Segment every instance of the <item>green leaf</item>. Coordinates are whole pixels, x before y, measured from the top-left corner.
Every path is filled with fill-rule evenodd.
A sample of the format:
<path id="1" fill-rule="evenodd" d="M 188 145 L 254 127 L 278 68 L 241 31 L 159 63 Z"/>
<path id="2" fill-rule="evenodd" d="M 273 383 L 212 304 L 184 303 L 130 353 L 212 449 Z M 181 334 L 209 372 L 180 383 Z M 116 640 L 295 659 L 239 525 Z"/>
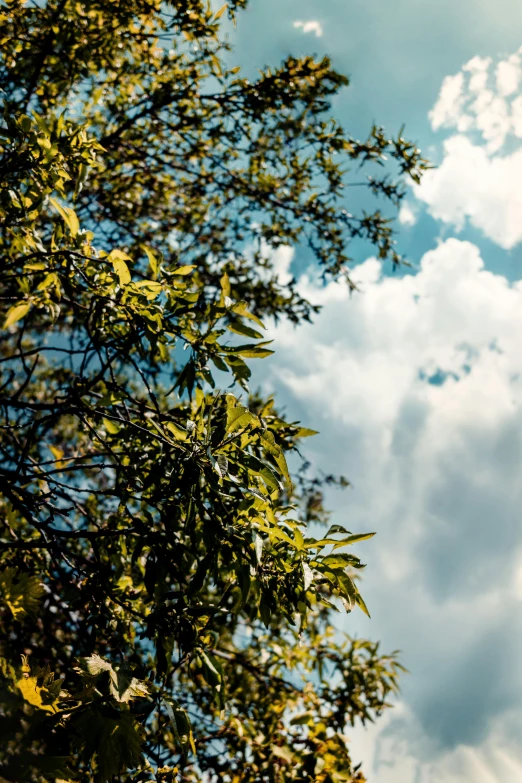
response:
<path id="1" fill-rule="evenodd" d="M 227 434 L 231 433 L 248 426 L 258 424 L 259 421 L 255 415 L 250 412 L 247 408 L 241 405 L 229 405 L 227 408 L 227 415 L 226 430 Z"/>
<path id="2" fill-rule="evenodd" d="M 296 433 L 296 437 L 301 438 L 313 436 L 319 434 L 318 431 L 311 429 L 303 427 L 300 427 Z"/>
<path id="3" fill-rule="evenodd" d="M 224 706 L 225 678 L 223 669 L 221 664 L 217 657 L 204 650 L 200 649 L 199 654 L 201 658 L 203 675 L 208 684 L 212 687 L 218 706 L 222 709 Z"/>
<path id="4" fill-rule="evenodd" d="M 292 486 L 287 464 L 284 454 L 280 446 L 276 444 L 273 433 L 268 430 L 261 434 L 261 440 L 266 450 L 273 456 L 277 466 L 278 467 L 286 482 L 288 487 Z"/>
<path id="5" fill-rule="evenodd" d="M 356 543 L 360 541 L 368 540 L 369 539 L 376 535 L 375 531 L 370 533 L 350 535 L 341 542 L 339 542 L 339 545 L 348 545 Z"/>
<path id="6" fill-rule="evenodd" d="M 245 336 L 256 339 L 260 339 L 263 335 L 259 332 L 245 325 L 240 322 L 233 322 L 227 325 L 227 329 L 232 332 Z"/>
<path id="7" fill-rule="evenodd" d="M 73 716 L 69 724 L 83 751 L 85 757 L 90 764 L 94 774 L 95 783 L 106 783 L 124 771 L 135 768 L 141 763 L 141 753 L 142 737 L 137 723 L 129 711 L 122 710 L 115 714 L 104 714 L 101 709 L 91 707 Z"/>
<path id="8" fill-rule="evenodd" d="M 186 758 L 189 752 L 196 753 L 195 743 L 193 737 L 191 722 L 186 710 L 181 707 L 177 701 L 172 700 L 172 703 L 167 701 L 165 704 L 171 723 L 177 744 L 180 748 L 182 755 Z"/>
<path id="9" fill-rule="evenodd" d="M 236 354 L 246 358 L 265 358 L 273 354 L 275 351 L 261 347 L 271 343 L 273 341 L 266 341 L 257 345 L 253 344 L 249 344 L 236 346 L 222 346 L 222 349 L 228 353 L 232 354 Z"/>
<path id="10" fill-rule="evenodd" d="M 371 616 L 367 607 L 367 606 L 359 592 L 357 592 L 356 599 L 355 599 L 357 604 L 361 609 L 368 617 L 369 618 L 371 618 Z"/>

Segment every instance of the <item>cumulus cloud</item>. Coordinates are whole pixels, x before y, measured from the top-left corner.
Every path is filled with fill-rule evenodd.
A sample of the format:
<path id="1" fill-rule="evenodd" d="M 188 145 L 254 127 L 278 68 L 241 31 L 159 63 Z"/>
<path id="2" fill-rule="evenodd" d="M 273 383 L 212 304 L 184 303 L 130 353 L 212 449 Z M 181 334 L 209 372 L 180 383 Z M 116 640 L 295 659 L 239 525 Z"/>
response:
<path id="1" fill-rule="evenodd" d="M 511 134 L 520 139 L 521 135 L 513 116 L 513 94 L 518 90 L 522 69 L 519 51 L 506 59 L 499 61 L 494 68 L 492 58 L 483 58 L 476 56 L 464 65 L 459 73 L 445 78 L 442 84 L 438 99 L 429 115 L 433 129 L 453 128 L 460 132 L 475 132 L 486 145 L 489 152 L 498 152 Z"/>
<path id="2" fill-rule="evenodd" d="M 428 172 L 420 186 L 415 191 L 418 198 L 426 203 L 433 216 L 459 229 L 463 228 L 467 221 L 503 248 L 510 249 L 522 240 L 522 222 L 519 217 L 522 200 L 522 182 L 520 169 L 522 158 L 522 78 L 522 49 L 495 64 L 491 58 L 473 57 L 457 74 L 444 78 L 438 99 L 429 115 L 433 130 L 447 129 L 453 132 L 445 141 L 442 163 L 438 168 Z"/>
<path id="3" fill-rule="evenodd" d="M 496 155 L 490 156 L 484 146 L 474 144 L 466 135 L 453 135 L 443 143 L 444 156 L 439 168 L 428 172 L 415 194 L 429 205 L 430 213 L 436 218 L 461 230 L 468 221 L 504 249 L 511 249 L 522 240 L 522 147 L 507 156 Z"/>
<path id="4" fill-rule="evenodd" d="M 277 349 L 266 384 L 277 389 L 278 397 L 321 434 L 308 444 L 313 461 L 327 471 L 346 474 L 355 485 L 347 497 L 331 499 L 337 520 L 355 531 L 378 530 L 378 537 L 359 551 L 371 564 L 363 586 L 374 620 L 354 615 L 346 622 L 348 631 L 380 636 L 385 646 L 405 649 L 404 661 L 414 676 L 404 679 L 401 706 L 367 735 L 355 735 L 354 754 L 366 755 L 367 768 L 383 783 L 498 783 L 521 779 L 522 757 L 514 726 L 522 729 L 522 669 L 518 660 L 522 641 L 522 545 L 520 464 L 522 455 L 522 282 L 511 283 L 485 269 L 477 246 L 452 238 L 424 255 L 417 274 L 391 278 L 383 276 L 381 262 L 371 258 L 355 270 L 361 292 L 351 297 L 342 284 L 319 285 L 310 277 L 301 277 L 301 290 L 324 308 L 313 325 L 297 328 L 283 322 L 274 329 Z"/>
<path id="5" fill-rule="evenodd" d="M 293 24 L 294 28 L 301 29 L 304 34 L 313 33 L 317 37 L 321 37 L 323 34 L 323 30 L 322 26 L 320 22 L 316 20 L 307 20 L 309 21 L 296 20 Z"/>
<path id="6" fill-rule="evenodd" d="M 513 783 L 522 779 L 522 759 L 515 731 L 521 731 L 520 716 L 513 712 L 507 713 L 502 719 L 493 721 L 491 732 L 486 741 L 479 747 L 460 745 L 422 763 L 411 754 L 411 742 L 405 736 L 415 737 L 417 742 L 425 743 L 428 739 L 420 733 L 418 724 L 411 712 L 402 704 L 397 708 L 394 720 L 390 720 L 392 713 L 367 730 L 357 730 L 353 736 L 353 745 L 362 751 L 361 757 L 365 760 L 364 767 L 367 773 L 380 783 L 465 783 Z M 402 730 L 396 730 L 399 722 Z"/>
<path id="7" fill-rule="evenodd" d="M 399 211 L 398 216 L 399 222 L 403 225 L 411 227 L 411 226 L 415 225 L 417 218 L 414 210 L 411 204 L 407 202 L 403 202 Z"/>

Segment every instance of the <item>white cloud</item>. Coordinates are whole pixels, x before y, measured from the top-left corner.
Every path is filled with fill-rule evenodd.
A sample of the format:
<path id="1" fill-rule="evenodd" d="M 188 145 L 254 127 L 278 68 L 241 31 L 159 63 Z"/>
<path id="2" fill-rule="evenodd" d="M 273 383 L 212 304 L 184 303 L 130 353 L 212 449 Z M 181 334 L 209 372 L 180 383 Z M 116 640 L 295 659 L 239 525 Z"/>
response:
<path id="1" fill-rule="evenodd" d="M 385 649 L 401 647 L 411 676 L 403 680 L 402 706 L 367 734 L 355 733 L 353 752 L 380 783 L 507 783 L 522 779 L 522 757 L 517 737 L 522 721 L 522 667 L 519 654 L 522 643 L 522 545 L 520 464 L 522 456 L 522 282 L 512 283 L 486 270 L 476 245 L 451 238 L 423 256 L 417 275 L 383 277 L 381 263 L 371 258 L 354 271 L 362 292 L 351 297 L 341 283 L 322 287 L 307 275 L 300 279 L 301 291 L 324 307 L 314 324 L 297 329 L 283 322 L 274 330 L 277 350 L 263 382 L 277 388 L 279 398 L 308 425 L 322 432 L 308 443 L 309 453 L 322 470 L 348 475 L 355 487 L 344 497 L 331 497 L 336 519 L 355 531 L 378 530 L 378 537 L 357 551 L 370 563 L 363 587 L 374 619 L 370 622 L 359 613 L 348 618 L 348 631 L 381 638 Z"/>
<path id="2" fill-rule="evenodd" d="M 499 151 L 510 135 L 518 136 L 513 118 L 513 101 L 508 99 L 518 87 L 520 72 L 520 58 L 518 52 L 506 59 L 498 62 L 495 69 L 492 68 L 492 59 L 475 57 L 463 66 L 459 73 L 446 77 L 443 81 L 437 102 L 428 115 L 434 130 L 442 128 L 453 128 L 460 132 L 478 132 L 490 153 Z"/>
<path id="3" fill-rule="evenodd" d="M 445 140 L 443 160 L 439 168 L 429 171 L 420 186 L 415 188 L 416 196 L 427 204 L 430 212 L 433 216 L 462 230 L 467 220 L 504 249 L 510 249 L 522 240 L 522 223 L 520 219 L 522 199 L 521 163 L 522 159 L 522 95 L 520 91 L 522 84 L 521 50 L 494 64 L 491 58 L 473 57 L 457 74 L 444 78 L 437 102 L 428 115 L 434 130 L 449 129 L 455 133 Z"/>
<path id="4" fill-rule="evenodd" d="M 294 249 L 289 246 L 283 245 L 271 251 L 270 256 L 272 263 L 274 272 L 277 277 L 280 284 L 285 285 L 289 283 L 292 277 L 290 270 L 294 255 Z M 263 246 L 266 253 L 269 253 L 268 248 L 265 243 Z"/>
<path id="5" fill-rule="evenodd" d="M 498 91 L 504 98 L 516 92 L 520 82 L 522 71 L 520 55 L 516 53 L 498 64 L 496 70 L 496 82 Z"/>
<path id="6" fill-rule="evenodd" d="M 411 226 L 415 225 L 417 218 L 415 212 L 410 203 L 406 201 L 402 203 L 398 216 L 399 222 L 403 225 L 411 227 Z"/>
<path id="7" fill-rule="evenodd" d="M 322 26 L 320 22 L 316 20 L 307 20 L 309 21 L 296 20 L 293 24 L 294 28 L 301 29 L 304 34 L 313 33 L 317 37 L 321 37 L 323 34 L 323 30 Z"/>
<path id="8" fill-rule="evenodd" d="M 357 730 L 352 738 L 354 747 L 363 752 L 357 757 L 364 760 L 363 765 L 367 775 L 381 783 L 446 783 L 515 783 L 522 780 L 522 756 L 516 742 L 510 738 L 514 725 L 520 727 L 520 716 L 512 713 L 494 721 L 491 732 L 486 741 L 479 747 L 460 745 L 421 764 L 412 754 L 408 742 L 395 736 L 390 713 L 381 723 L 364 730 Z M 420 731 L 415 716 L 401 703 L 396 710 L 396 716 L 401 722 L 403 730 L 416 737 L 419 743 L 430 741 Z"/>
<path id="9" fill-rule="evenodd" d="M 506 249 L 512 248 L 522 240 L 522 147 L 510 154 L 489 156 L 484 146 L 473 143 L 466 135 L 454 135 L 445 141 L 443 161 L 438 168 L 427 172 L 416 192 L 416 196 L 427 204 L 432 215 L 436 218 L 459 229 L 463 228 L 467 220 L 500 246 Z"/>
<path id="10" fill-rule="evenodd" d="M 462 120 L 463 114 L 462 110 L 464 103 L 463 89 L 464 83 L 464 74 L 461 72 L 457 74 L 445 77 L 440 90 L 439 97 L 433 109 L 429 112 L 429 116 L 433 129 L 437 130 L 442 127 L 452 127 L 458 124 Z M 466 119 L 466 126 L 457 128 L 460 130 L 465 130 L 472 118 Z"/>

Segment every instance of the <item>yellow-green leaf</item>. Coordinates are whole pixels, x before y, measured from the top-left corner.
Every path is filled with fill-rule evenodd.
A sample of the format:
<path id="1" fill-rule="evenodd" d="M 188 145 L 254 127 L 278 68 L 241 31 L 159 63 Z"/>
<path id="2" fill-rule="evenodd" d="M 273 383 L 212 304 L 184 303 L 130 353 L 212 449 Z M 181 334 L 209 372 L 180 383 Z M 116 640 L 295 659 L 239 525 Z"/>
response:
<path id="1" fill-rule="evenodd" d="M 108 434 L 114 435 L 118 434 L 120 428 L 117 423 L 107 418 L 103 418 L 103 424 Z"/>
<path id="2" fill-rule="evenodd" d="M 111 251 L 107 259 L 112 262 L 113 268 L 119 279 L 120 285 L 125 285 L 131 282 L 131 275 L 126 261 L 131 259 L 127 254 L 117 249 Z"/>
<path id="3" fill-rule="evenodd" d="M 185 276 L 186 275 L 190 274 L 191 271 L 196 268 L 196 265 L 183 265 L 185 266 L 180 266 L 170 270 L 172 274 L 181 275 Z"/>
<path id="4" fill-rule="evenodd" d="M 230 297 L 231 289 L 229 277 L 226 271 L 221 278 L 220 283 L 223 293 L 223 297 Z"/>
<path id="5" fill-rule="evenodd" d="M 167 422 L 165 426 L 168 431 L 178 440 L 182 440 L 183 441 L 187 440 L 187 433 L 175 424 L 172 422 Z"/>
<path id="6" fill-rule="evenodd" d="M 3 329 L 7 328 L 15 323 L 25 317 L 31 308 L 32 302 L 26 301 L 17 304 L 10 308 L 7 313 L 6 318 L 4 322 Z"/>
<path id="7" fill-rule="evenodd" d="M 154 276 L 158 275 L 159 269 L 159 263 L 152 249 L 147 246 L 143 245 L 143 249 L 146 254 L 149 261 L 149 264 Z"/>
<path id="8" fill-rule="evenodd" d="M 228 3 L 224 3 L 220 8 L 215 14 L 212 20 L 214 22 L 218 20 L 219 20 L 226 10 L 228 6 Z"/>
<path id="9" fill-rule="evenodd" d="M 74 210 L 69 207 L 61 205 L 54 198 L 50 197 L 49 201 L 59 213 L 68 227 L 71 235 L 74 239 L 78 233 L 80 226 L 78 218 Z"/>
<path id="10" fill-rule="evenodd" d="M 9 608 L 14 618 L 18 618 L 27 614 L 33 614 L 38 608 L 39 602 L 43 594 L 44 589 L 38 577 L 19 571 L 13 567 L 9 567 L 0 573 L 0 598 Z"/>

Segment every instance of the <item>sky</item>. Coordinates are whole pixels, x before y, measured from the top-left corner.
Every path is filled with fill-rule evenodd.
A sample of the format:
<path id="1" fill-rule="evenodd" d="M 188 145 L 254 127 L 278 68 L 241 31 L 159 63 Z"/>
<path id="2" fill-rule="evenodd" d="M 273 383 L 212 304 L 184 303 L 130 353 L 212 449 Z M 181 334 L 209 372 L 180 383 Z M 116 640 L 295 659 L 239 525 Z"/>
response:
<path id="1" fill-rule="evenodd" d="M 249 69 L 276 62 L 289 53 L 330 54 L 336 67 L 350 76 L 352 85 L 336 98 L 332 110 L 350 132 L 363 137 L 374 119 L 395 133 L 401 125 L 438 167 L 426 175 L 420 187 L 410 188 L 399 221 L 400 248 L 413 264 L 413 275 L 394 275 L 377 260 L 368 257 L 353 270 L 361 291 L 351 296 L 341 284 L 320 285 L 313 269 L 303 269 L 297 248 L 281 248 L 275 259 L 282 277 L 298 270 L 300 288 L 323 308 L 310 327 L 280 323 L 273 331 L 275 354 L 257 377 L 266 390 L 274 391 L 290 416 L 321 432 L 308 444 L 308 454 L 322 470 L 347 475 L 353 488 L 327 497 L 335 520 L 355 532 L 374 530 L 379 534 L 357 550 L 368 564 L 362 588 L 373 619 L 354 612 L 342 622 L 347 632 L 381 640 L 383 651 L 399 648 L 408 670 L 394 708 L 369 729 L 352 732 L 352 754 L 375 783 L 514 783 L 522 780 L 522 526 L 521 522 L 522 404 L 522 31 L 522 4 L 513 0 L 440 0 L 436 3 L 419 0 L 253 0 L 234 33 L 236 61 Z"/>

